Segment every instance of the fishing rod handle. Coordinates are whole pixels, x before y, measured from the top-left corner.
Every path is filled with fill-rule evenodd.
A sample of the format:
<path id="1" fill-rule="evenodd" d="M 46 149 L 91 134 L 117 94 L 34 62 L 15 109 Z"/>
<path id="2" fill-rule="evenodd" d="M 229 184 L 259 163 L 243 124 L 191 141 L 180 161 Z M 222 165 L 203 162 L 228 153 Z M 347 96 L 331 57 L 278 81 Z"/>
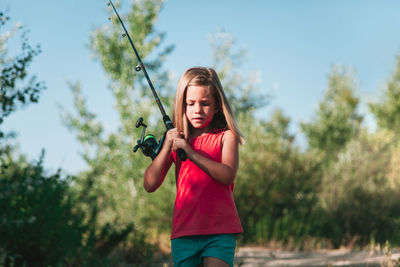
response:
<path id="1" fill-rule="evenodd" d="M 165 125 L 167 129 L 167 131 L 173 129 L 174 127 L 168 115 L 164 115 L 163 118 Z M 185 161 L 187 158 L 186 152 L 182 149 L 178 149 L 177 153 L 181 161 Z"/>

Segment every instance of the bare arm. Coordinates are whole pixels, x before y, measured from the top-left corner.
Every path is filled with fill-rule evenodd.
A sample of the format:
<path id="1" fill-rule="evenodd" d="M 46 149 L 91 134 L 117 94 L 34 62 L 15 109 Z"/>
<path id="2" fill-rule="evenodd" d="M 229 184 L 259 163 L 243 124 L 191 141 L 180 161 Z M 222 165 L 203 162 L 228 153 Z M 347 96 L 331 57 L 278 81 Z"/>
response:
<path id="1" fill-rule="evenodd" d="M 163 182 L 168 171 L 172 164 L 173 158 L 171 152 L 172 145 L 173 139 L 179 137 L 178 133 L 175 128 L 167 132 L 165 142 L 160 152 L 156 158 L 152 162 L 146 170 L 144 174 L 144 187 L 147 192 L 154 192 L 160 187 Z"/>
<path id="2" fill-rule="evenodd" d="M 226 185 L 230 184 L 234 181 L 238 167 L 239 161 L 238 145 L 238 141 L 234 135 L 231 131 L 226 131 L 223 138 L 222 155 L 221 161 L 220 163 L 205 157 L 193 150 L 191 148 L 184 139 L 179 138 L 175 138 L 173 144 L 173 149 L 176 150 L 180 148 L 184 149 L 187 154 L 188 158 L 214 179 Z"/>

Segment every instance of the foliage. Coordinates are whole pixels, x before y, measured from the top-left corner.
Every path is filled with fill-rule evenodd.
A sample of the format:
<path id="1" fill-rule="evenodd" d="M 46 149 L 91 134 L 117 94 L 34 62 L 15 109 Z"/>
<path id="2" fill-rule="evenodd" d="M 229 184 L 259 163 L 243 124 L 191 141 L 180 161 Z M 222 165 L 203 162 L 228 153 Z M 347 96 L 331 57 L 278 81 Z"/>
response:
<path id="1" fill-rule="evenodd" d="M 22 157 L 15 161 L 10 146 L 1 153 L 0 206 L 1 213 L 0 222 L 0 246 L 3 250 L 2 255 L 3 259 L 0 263 L 6 266 L 21 266 L 25 265 L 34 266 L 115 266 L 122 257 L 129 264 L 143 264 L 152 259 L 153 248 L 144 241 L 144 234 L 134 228 L 133 223 L 117 228 L 118 221 L 114 221 L 115 225 L 107 224 L 103 226 L 96 224 L 99 214 L 99 208 L 95 205 L 91 205 L 92 209 L 88 211 L 81 208 L 80 204 L 92 201 L 90 195 L 85 195 L 86 191 L 79 195 L 70 190 L 70 185 L 75 178 L 68 176 L 64 177 L 60 171 L 52 175 L 46 175 L 43 166 L 44 152 L 36 164 L 29 163 Z M 133 241 L 131 245 L 124 244 L 121 248 L 121 243 L 128 238 Z"/>
<path id="2" fill-rule="evenodd" d="M 377 120 L 378 130 L 371 133 L 361 127 L 362 117 L 357 111 L 360 99 L 356 96 L 357 84 L 353 73 L 344 68 L 334 67 L 328 77 L 327 90 L 312 121 L 300 124 L 310 146 L 302 151 L 295 143 L 296 136 L 289 131 L 291 121 L 282 110 L 275 110 L 267 121 L 258 120 L 253 112 L 267 104 L 268 96 L 259 87 L 256 73 L 243 72 L 245 50 L 235 50 L 235 41 L 231 34 L 220 30 L 209 38 L 213 53 L 211 63 L 218 73 L 247 143 L 240 148 L 240 165 L 235 182 L 235 199 L 244 230 L 241 241 L 250 244 L 264 244 L 272 240 L 288 243 L 293 241 L 299 245 L 311 238 L 327 241 L 336 247 L 354 242 L 362 246 L 371 241 L 381 243 L 387 240 L 394 244 L 399 244 L 400 202 L 400 145 L 398 137 L 399 119 L 399 69 L 395 72 L 384 93 L 384 99 L 369 105 Z M 109 86 L 119 118 L 118 128 L 109 130 L 90 109 L 79 82 L 69 84 L 74 98 L 74 112 L 64 113 L 63 118 L 67 126 L 75 132 L 84 149 L 83 156 L 89 168 L 75 177 L 62 175 L 61 170 L 49 176 L 43 168 L 43 155 L 36 164 L 28 163 L 22 156 L 11 153 L 14 147 L 1 145 L 0 209 L 0 262 L 5 265 L 60 266 L 141 266 L 150 264 L 157 249 L 152 243 L 169 233 L 175 190 L 175 180 L 171 171 L 160 189 L 151 195 L 144 191 L 142 184 L 144 171 L 151 159 L 132 153 L 132 148 L 141 132 L 133 126 L 140 115 L 152 129 L 159 137 L 165 131 L 159 112 L 143 75 L 132 70 L 137 61 L 128 41 L 121 36 L 122 28 L 113 14 L 110 25 L 96 29 L 90 37 L 90 47 L 95 59 L 99 60 L 111 81 Z M 173 45 L 163 45 L 166 33 L 159 33 L 154 27 L 163 4 L 161 0 L 134 1 L 123 18 L 167 111 L 171 109 L 174 92 L 163 64 L 173 49 Z M 34 75 L 24 86 L 29 64 L 41 49 L 29 46 L 26 35 L 22 33 L 22 52 L 17 57 L 8 57 L 5 45 L 7 40 L 20 29 L 14 28 L 11 35 L 1 35 L 0 51 L 2 98 L 1 120 L 25 104 L 37 101 L 40 91 L 44 89 L 43 83 L 36 83 Z M 0 13 L 1 28 L 8 22 L 8 16 Z"/>
<path id="3" fill-rule="evenodd" d="M 145 242 L 143 234 L 144 227 L 133 227 L 133 223 L 141 226 L 141 221 L 137 217 L 138 212 L 141 208 L 142 203 L 136 198 L 138 190 L 134 178 L 136 169 L 134 156 L 130 149 L 129 144 L 116 134 L 110 134 L 106 139 L 102 139 L 103 128 L 93 113 L 87 111 L 85 100 L 80 96 L 80 84 L 71 84 L 74 95 L 75 103 L 80 118 L 68 117 L 71 126 L 78 130 L 78 140 L 82 142 L 86 150 L 84 157 L 91 169 L 80 174 L 77 178 L 72 188 L 76 195 L 80 196 L 78 204 L 86 213 L 87 219 L 92 227 L 90 238 L 92 244 L 98 248 L 98 243 L 104 243 L 108 238 L 117 237 L 118 241 L 113 245 L 121 246 L 119 253 L 130 250 L 130 255 L 125 255 L 129 261 L 142 262 L 152 258 L 148 255 L 153 249 Z M 132 259 L 132 255 L 147 256 Z M 106 249 L 106 255 L 112 252 Z M 109 247 L 109 243 L 104 246 Z M 138 250 L 133 251 L 133 247 Z"/>
<path id="4" fill-rule="evenodd" d="M 393 134 L 386 131 L 380 131 L 371 135 L 364 131 L 355 139 L 351 140 L 343 151 L 339 154 L 338 159 L 329 169 L 325 169 L 320 196 L 320 200 L 328 219 L 324 235 L 330 238 L 335 246 L 355 242 L 361 244 L 365 244 L 372 240 L 382 244 L 388 239 L 397 244 L 400 240 L 398 233 L 400 213 L 400 201 L 398 187 L 390 182 L 399 179 L 399 173 L 395 173 L 396 179 L 390 179 L 390 171 L 397 167 L 391 159 L 398 153 L 398 144 L 393 138 Z"/>
<path id="5" fill-rule="evenodd" d="M 283 115 L 282 111 L 276 110 L 270 121 L 263 123 L 258 123 L 250 118 L 241 121 L 241 127 L 247 137 L 246 143 L 240 152 L 240 165 L 236 180 L 235 197 L 237 206 L 245 233 L 242 238 L 245 243 L 253 242 L 265 243 L 269 240 L 281 240 L 285 242 L 292 238 L 299 240 L 305 236 L 313 234 L 314 228 L 315 205 L 317 198 L 315 190 L 318 184 L 316 174 L 317 164 L 302 156 L 300 152 L 293 145 L 293 136 L 288 133 L 289 119 Z"/>
<path id="6" fill-rule="evenodd" d="M 316 191 L 318 195 L 317 209 L 322 212 L 323 218 L 319 220 L 318 227 L 320 231 L 317 236 L 328 239 L 336 247 L 348 243 L 365 244 L 372 240 L 382 243 L 387 240 L 399 243 L 399 236 L 391 234 L 398 231 L 399 213 L 398 199 L 393 185 L 398 176 L 392 171 L 390 176 L 388 171 L 393 163 L 395 139 L 386 133 L 382 131 L 371 134 L 361 128 L 360 124 L 362 117 L 355 112 L 359 101 L 354 95 L 355 91 L 355 83 L 351 75 L 347 71 L 339 72 L 334 68 L 329 77 L 329 85 L 324 98 L 320 103 L 318 113 L 314 122 L 301 124 L 302 129 L 307 136 L 310 146 L 309 152 L 315 150 L 314 160 L 321 163 L 319 170 L 321 182 Z"/>
<path id="7" fill-rule="evenodd" d="M 153 246 L 148 243 L 158 239 L 158 233 L 169 230 L 175 191 L 174 179 L 169 174 L 162 188 L 150 196 L 142 186 L 144 170 L 151 160 L 138 153 L 133 155 L 132 148 L 140 135 L 140 129 L 135 129 L 136 119 L 143 117 L 147 125 L 160 137 L 165 129 L 153 97 L 142 73 L 135 73 L 133 68 L 136 64 L 137 60 L 127 39 L 121 36 L 122 29 L 113 12 L 109 9 L 111 16 L 111 25 L 94 30 L 90 40 L 90 47 L 95 58 L 99 60 L 111 81 L 109 85 L 119 117 L 119 128 L 106 131 L 104 125 L 93 112 L 89 111 L 79 83 L 69 83 L 74 97 L 75 113 L 63 113 L 63 120 L 68 127 L 77 133 L 77 137 L 85 149 L 83 156 L 89 169 L 79 174 L 72 189 L 79 195 L 85 196 L 87 200 L 81 200 L 79 206 L 89 214 L 93 211 L 98 215 L 93 218 L 92 224 L 96 225 L 96 229 L 110 229 L 110 231 L 129 229 L 125 238 L 118 245 L 119 249 L 113 253 L 122 255 L 126 263 L 144 263 L 152 258 Z M 171 91 L 169 86 L 167 73 L 161 69 L 165 58 L 172 50 L 173 46 L 160 47 L 164 37 L 164 33 L 157 33 L 154 26 L 163 1 L 135 1 L 126 15 L 120 14 L 148 71 L 164 105 L 168 109 Z M 97 237 L 100 232 L 95 232 L 92 237 Z M 152 54 L 159 52 L 151 60 Z M 133 223 L 135 227 L 129 227 Z"/>
<path id="8" fill-rule="evenodd" d="M 7 143 L 10 138 L 4 138 L 0 148 L 0 165 L 1 169 L 0 180 L 0 264 L 6 266 L 114 266 L 119 264 L 120 259 L 124 259 L 127 264 L 142 266 L 152 259 L 153 247 L 145 242 L 144 234 L 134 227 L 133 223 L 121 226 L 116 219 L 113 224 L 107 223 L 103 225 L 96 224 L 100 215 L 97 203 L 90 205 L 90 209 L 84 208 L 87 203 L 91 203 L 89 195 L 85 195 L 90 184 L 83 186 L 84 190 L 80 192 L 71 189 L 76 179 L 70 176 L 62 175 L 60 170 L 51 175 L 47 175 L 43 167 L 44 151 L 37 164 L 30 163 L 21 155 L 16 152 L 16 147 Z M 11 35 L 5 33 L 2 37 L 0 45 L 2 72 L 1 82 L 2 88 L 2 108 L 1 119 L 16 111 L 19 106 L 33 102 L 37 102 L 39 91 L 44 89 L 42 83 L 32 84 L 34 77 L 23 89 L 18 89 L 19 84 L 27 77 L 27 66 L 40 51 L 32 49 L 27 42 L 27 38 L 23 35 L 22 53 L 15 58 L 7 58 L 5 43 Z M 7 21 L 8 17 L 0 13 L 2 26 Z M 16 27 L 12 32 L 12 35 L 20 28 Z M 97 131 L 90 127 L 92 133 Z M 131 243 L 126 243 L 128 237 Z M 83 140 L 88 137 L 80 136 Z M 90 113 L 84 116 L 91 117 Z"/>
<path id="9" fill-rule="evenodd" d="M 352 73 L 345 69 L 340 69 L 334 66 L 328 78 L 328 87 L 323 99 L 319 104 L 319 108 L 313 122 L 305 123 L 301 123 L 301 128 L 307 137 L 308 142 L 310 147 L 322 152 L 324 156 L 332 158 L 344 147 L 347 142 L 357 135 L 362 118 L 357 112 L 357 108 L 359 100 L 354 94 L 356 86 Z"/>
<path id="10" fill-rule="evenodd" d="M 78 252 L 85 227 L 82 223 L 83 218 L 81 212 L 74 210 L 73 202 L 68 193 L 69 183 L 72 177 L 62 177 L 61 172 L 51 175 L 45 175 L 43 168 L 43 153 L 37 164 L 29 164 L 22 156 L 17 160 L 13 159 L 10 146 L 2 151 L 1 164 L 0 195 L 0 208 L 1 212 L 0 227 L 0 246 L 7 251 L 6 264 L 14 258 L 14 266 L 21 266 L 25 262 L 32 266 L 52 265 L 64 261 Z"/>
<path id="11" fill-rule="evenodd" d="M 20 55 L 14 56 L 9 56 L 7 49 L 7 43 L 12 36 L 23 29 L 21 25 L 16 25 L 12 30 L 5 30 L 5 26 L 10 19 L 8 15 L 0 11 L 0 65 L 0 102 L 1 106 L 0 115 L 0 125 L 3 123 L 4 119 L 17 109 L 20 106 L 24 106 L 30 103 L 37 103 L 38 101 L 40 92 L 45 89 L 44 82 L 36 82 L 36 76 L 29 77 L 27 73 L 27 68 L 32 61 L 41 51 L 39 46 L 32 48 L 28 41 L 26 29 L 21 35 L 22 42 Z M 0 131 L 0 138 L 5 134 Z"/>
<path id="12" fill-rule="evenodd" d="M 388 129 L 398 133 L 400 132 L 400 55 L 397 58 L 397 67 L 390 80 L 387 84 L 383 91 L 384 95 L 380 102 L 370 103 L 370 109 L 376 119 L 379 128 Z"/>
<path id="13" fill-rule="evenodd" d="M 240 125 L 246 137 L 246 143 L 240 150 L 240 166 L 236 181 L 235 196 L 237 206 L 245 232 L 242 238 L 242 242 L 266 244 L 270 239 L 285 243 L 294 242 L 298 248 L 311 237 L 334 247 L 351 244 L 364 245 L 372 240 L 381 244 L 388 240 L 396 244 L 400 241 L 399 236 L 393 233 L 398 232 L 400 219 L 399 192 L 399 145 L 395 132 L 383 131 L 371 133 L 361 128 L 361 117 L 356 111 L 359 100 L 355 96 L 355 83 L 349 72 L 333 69 L 329 77 L 329 85 L 324 98 L 321 102 L 314 122 L 302 124 L 302 128 L 307 135 L 310 146 L 307 151 L 301 152 L 294 144 L 294 136 L 287 131 L 290 121 L 280 110 L 273 111 L 268 122 L 257 121 L 253 116 L 240 116 Z"/>

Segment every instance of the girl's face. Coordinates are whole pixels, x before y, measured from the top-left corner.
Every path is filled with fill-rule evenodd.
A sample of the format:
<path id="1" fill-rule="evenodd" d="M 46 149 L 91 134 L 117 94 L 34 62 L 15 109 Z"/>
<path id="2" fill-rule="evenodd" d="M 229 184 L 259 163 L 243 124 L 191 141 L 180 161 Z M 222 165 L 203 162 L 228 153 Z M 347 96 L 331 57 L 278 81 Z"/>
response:
<path id="1" fill-rule="evenodd" d="M 201 129 L 205 132 L 211 130 L 209 125 L 217 111 L 216 102 L 214 97 L 211 92 L 210 88 L 207 86 L 188 86 L 186 93 L 186 116 L 193 128 L 197 129 Z"/>

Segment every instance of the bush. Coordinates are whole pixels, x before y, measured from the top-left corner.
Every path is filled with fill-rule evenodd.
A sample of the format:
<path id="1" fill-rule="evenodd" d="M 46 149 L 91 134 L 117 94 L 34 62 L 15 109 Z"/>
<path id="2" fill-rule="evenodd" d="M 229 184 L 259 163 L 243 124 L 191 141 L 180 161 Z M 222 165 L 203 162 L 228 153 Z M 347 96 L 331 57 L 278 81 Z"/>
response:
<path id="1" fill-rule="evenodd" d="M 140 266 L 151 261 L 154 248 L 148 243 L 143 233 L 134 228 L 133 223 L 127 225 L 121 224 L 117 220 L 112 224 L 101 225 L 97 223 L 99 211 L 98 206 L 90 202 L 87 197 L 73 193 L 70 189 L 75 178 L 68 176 L 63 176 L 60 171 L 52 175 L 46 175 L 42 165 L 44 152 L 37 164 L 29 164 L 22 156 L 17 160 L 13 159 L 9 149 L 0 150 L 1 167 L 0 190 L 0 266 L 116 266 L 122 262 Z M 89 205 L 89 209 L 83 209 L 82 204 Z"/>
<path id="2" fill-rule="evenodd" d="M 397 179 L 393 177 L 393 160 L 396 155 L 395 149 L 396 145 L 392 135 L 387 132 L 380 131 L 374 134 L 363 133 L 347 145 L 344 151 L 339 154 L 338 160 L 324 169 L 323 181 L 320 196 L 320 201 L 328 219 L 325 235 L 331 239 L 336 246 L 353 242 L 363 245 L 373 240 L 382 244 L 387 240 L 398 244 L 400 240 L 399 230 L 400 206 L 400 198 L 397 188 L 390 182 Z"/>
<path id="3" fill-rule="evenodd" d="M 2 156 L 0 186 L 0 231 L 0 245 L 6 252 L 5 266 L 14 260 L 14 266 L 20 266 L 25 262 L 32 266 L 53 265 L 77 253 L 85 228 L 82 223 L 83 214 L 73 209 L 73 204 L 68 193 L 69 183 L 72 177 L 62 177 L 60 171 L 52 175 L 45 175 L 42 165 L 43 154 L 36 165 L 29 164 L 21 158 L 17 161 L 12 160 L 11 154 Z"/>

